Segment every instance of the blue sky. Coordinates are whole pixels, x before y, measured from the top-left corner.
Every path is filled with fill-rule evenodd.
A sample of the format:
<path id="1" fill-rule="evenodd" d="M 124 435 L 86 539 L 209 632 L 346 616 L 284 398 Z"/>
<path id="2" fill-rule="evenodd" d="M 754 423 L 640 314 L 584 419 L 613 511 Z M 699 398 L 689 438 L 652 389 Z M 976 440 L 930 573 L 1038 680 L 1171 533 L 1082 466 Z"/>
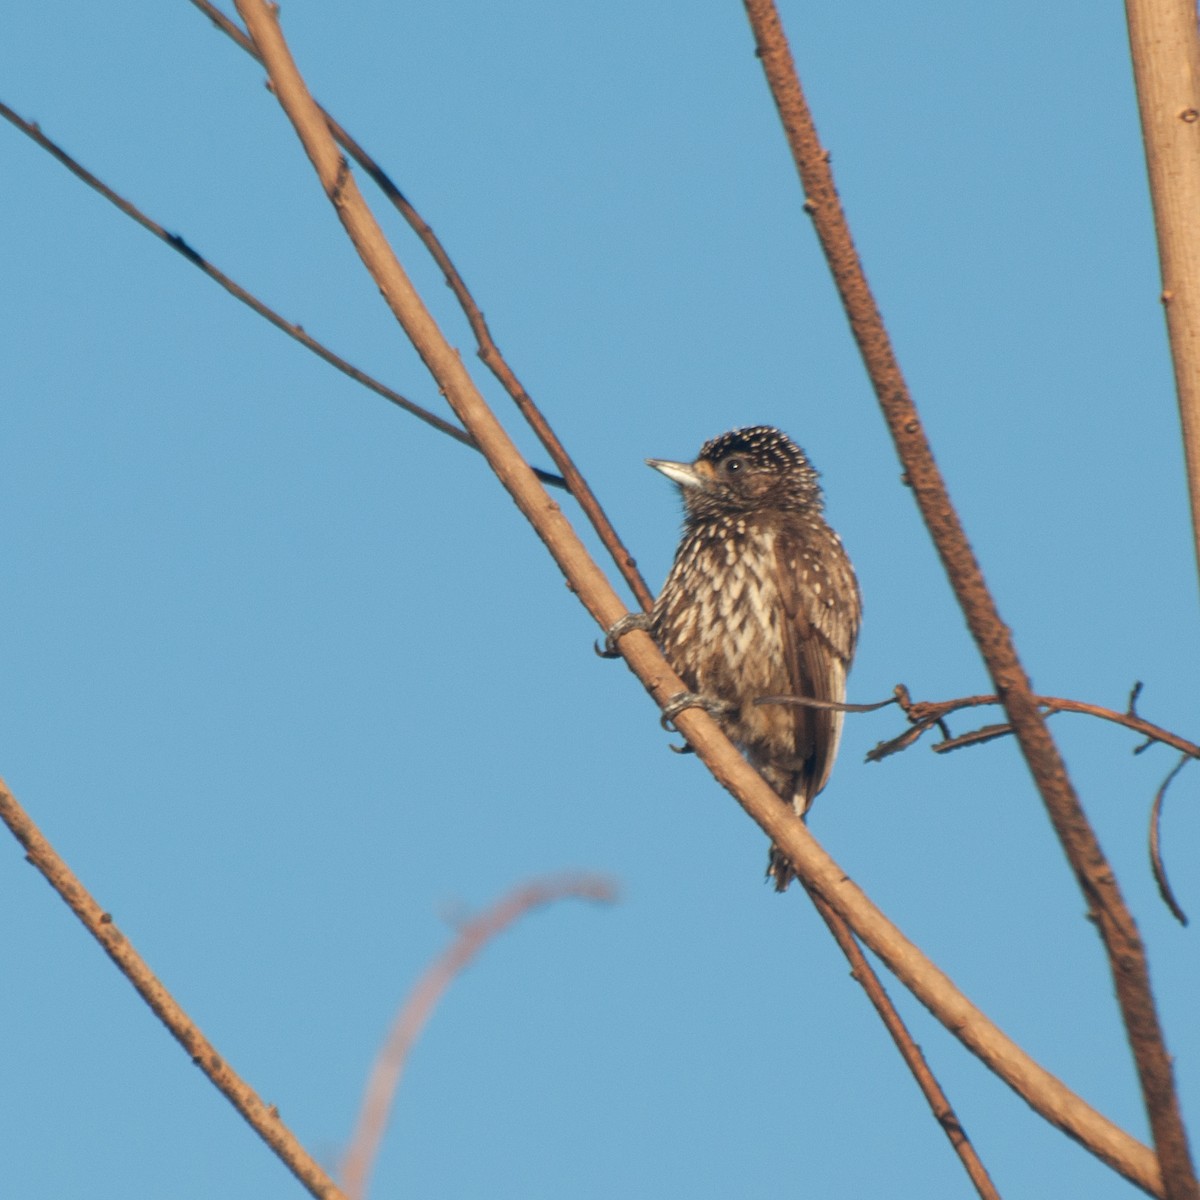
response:
<path id="1" fill-rule="evenodd" d="M 351 1127 L 368 1065 L 405 990 L 451 936 L 448 914 L 481 908 L 527 877 L 574 867 L 611 873 L 624 891 L 618 908 L 560 904 L 508 932 L 456 984 L 414 1053 L 376 1176 L 374 1196 L 963 1196 L 967 1182 L 821 924 L 800 894 L 779 898 L 761 883 L 765 840 L 695 761 L 670 754 L 651 705 L 624 667 L 591 654 L 596 630 L 480 459 L 355 386 L 240 307 L 7 126 L 0 130 L 4 353 L 0 774 L 205 1032 L 321 1159 L 332 1165 Z M 653 586 L 666 574 L 678 532 L 678 500 L 644 457 L 688 458 L 706 438 L 742 423 L 778 423 L 810 452 L 862 582 L 866 618 L 850 698 L 874 701 L 901 681 L 926 699 L 987 691 L 985 676 L 913 507 L 818 254 L 740 5 L 642 6 L 320 4 L 290 0 L 283 27 L 314 92 L 378 157 L 447 243 L 517 370 L 587 474 Z M 1144 716 L 1188 733 L 1197 667 L 1196 570 L 1122 13 L 1084 3 L 900 6 L 868 2 L 848 8 L 785 3 L 782 12 L 860 249 L 955 501 L 1037 689 L 1120 708 L 1138 678 Z M 352 254 L 258 68 L 186 5 L 65 3 L 10 11 L 0 49 L 0 95 L 110 183 L 286 315 L 420 403 L 439 398 Z M 888 710 L 849 719 L 840 762 L 811 819 L 814 833 L 876 902 L 1001 1026 L 1084 1097 L 1139 1136 L 1146 1130 L 1101 948 L 1013 745 L 863 763 L 865 752 L 901 727 Z M 23 1196 L 294 1197 L 300 1189 L 182 1054 L 12 845 L 0 850 L 5 1176 Z M 1143 932 L 1187 1116 L 1200 1108 L 1199 955 L 1158 900 L 1145 859 L 1147 809 L 1174 757 L 1116 728 L 1064 715 L 1053 729 Z M 1034 1116 L 897 988 L 892 989 L 1004 1196 L 1124 1197 L 1134 1190 Z M 1185 771 L 1166 806 L 1165 851 L 1183 907 L 1198 915 L 1196 780 Z M 469 363 L 474 347 L 448 292 L 405 228 L 379 207 L 402 259 Z M 548 465 L 482 368 L 475 374 L 532 461 Z"/>

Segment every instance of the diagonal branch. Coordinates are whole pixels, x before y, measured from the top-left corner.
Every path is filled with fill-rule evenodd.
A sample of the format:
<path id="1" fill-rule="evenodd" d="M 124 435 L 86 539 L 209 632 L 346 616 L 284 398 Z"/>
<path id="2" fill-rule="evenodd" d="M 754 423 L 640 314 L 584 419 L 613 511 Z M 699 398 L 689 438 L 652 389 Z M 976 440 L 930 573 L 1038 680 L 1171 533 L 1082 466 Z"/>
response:
<path id="1" fill-rule="evenodd" d="M 573 874 L 533 881 L 513 890 L 486 911 L 462 925 L 454 942 L 424 972 L 404 1003 L 373 1066 L 351 1142 L 344 1157 L 341 1172 L 345 1189 L 351 1200 L 365 1200 L 369 1178 L 396 1091 L 413 1045 L 448 987 L 490 941 L 531 910 L 569 897 L 613 904 L 618 897 L 613 881 L 598 875 Z"/>
<path id="2" fill-rule="evenodd" d="M 799 172 L 809 212 L 908 481 L 967 622 L 992 679 L 1105 947 L 1162 1170 L 1167 1196 L 1174 1200 L 1200 1200 L 1200 1196 L 1175 1089 L 1172 1067 L 1155 1007 L 1144 946 L 1114 876 L 1068 777 L 1065 765 L 1038 709 L 1036 698 L 949 496 L 859 260 L 836 190 L 828 158 L 820 143 L 773 0 L 744 0 L 762 64 Z"/>
<path id="3" fill-rule="evenodd" d="M 561 472 L 568 490 L 572 493 L 642 608 L 649 611 L 654 599 L 636 566 L 636 561 L 623 544 L 591 488 L 550 425 L 499 350 L 483 314 L 438 236 L 375 159 L 323 107 L 317 106 L 334 137 L 372 179 L 413 230 L 437 264 L 464 313 L 477 341 L 478 355 L 504 387 Z M 246 52 L 261 62 L 262 58 L 251 39 L 208 0 L 190 0 L 218 28 Z"/>
<path id="4" fill-rule="evenodd" d="M 275 1107 L 266 1105 L 254 1090 L 233 1070 L 165 988 L 119 929 L 52 847 L 4 783 L 0 779 L 0 818 L 26 850 L 27 859 L 49 882 L 209 1080 L 217 1087 L 316 1200 L 348 1200 L 281 1120 Z"/>
<path id="5" fill-rule="evenodd" d="M 47 136 L 35 123 L 27 121 L 0 101 L 0 114 L 58 161 L 79 179 L 217 283 L 234 297 L 345 375 L 436 429 L 473 449 L 477 449 L 469 435 L 458 427 L 413 402 L 366 374 L 313 338 L 299 325 L 288 321 L 230 278 L 199 253 L 182 237 L 171 233 L 109 187 Z M 542 482 L 557 487 L 566 486 L 557 475 L 534 468 Z"/>
<path id="6" fill-rule="evenodd" d="M 821 893 L 834 909 L 938 1019 L 1047 1119 L 1144 1190 L 1161 1196 L 1163 1182 L 1153 1153 L 1090 1107 L 992 1024 L 876 907 L 823 850 L 794 813 L 739 754 L 707 712 L 687 708 L 673 721 L 717 779 L 791 860 L 803 882 Z M 318 107 L 307 91 L 283 39 L 274 10 L 261 0 L 236 0 L 268 71 L 275 95 L 291 121 L 338 216 L 384 298 L 516 504 L 546 546 L 580 600 L 605 631 L 624 615 L 624 605 L 559 509 L 544 491 L 475 387 L 461 361 L 432 320 L 367 207 Z M 621 638 L 619 651 L 661 708 L 685 688 L 648 634 L 634 629 Z"/>

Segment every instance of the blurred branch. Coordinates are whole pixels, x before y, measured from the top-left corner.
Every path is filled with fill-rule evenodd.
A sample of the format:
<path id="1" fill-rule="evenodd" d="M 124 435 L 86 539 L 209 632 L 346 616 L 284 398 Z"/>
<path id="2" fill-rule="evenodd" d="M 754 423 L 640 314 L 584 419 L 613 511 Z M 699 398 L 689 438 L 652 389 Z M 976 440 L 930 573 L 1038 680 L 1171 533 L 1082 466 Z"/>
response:
<path id="1" fill-rule="evenodd" d="M 504 387 L 561 472 L 567 488 L 575 498 L 642 608 L 649 611 L 654 600 L 632 557 L 620 539 L 594 493 L 553 430 L 499 350 L 483 314 L 438 236 L 379 164 L 324 107 L 316 105 L 334 137 L 370 177 L 406 221 L 434 259 L 464 313 L 477 342 L 478 356 Z M 194 6 L 210 18 L 215 26 L 260 63 L 262 58 L 251 39 L 208 0 L 191 0 Z"/>
<path id="2" fill-rule="evenodd" d="M 0 114 L 63 165 L 79 179 L 217 283 L 229 293 L 279 329 L 347 376 L 438 430 L 473 449 L 477 449 L 469 435 L 456 426 L 404 397 L 355 367 L 308 334 L 300 325 L 289 322 L 213 265 L 180 236 L 171 233 L 105 184 L 41 131 L 37 124 L 26 120 L 5 104 L 0 103 Z M 539 479 L 552 486 L 565 487 L 565 483 L 559 476 L 535 469 Z"/>
<path id="3" fill-rule="evenodd" d="M 1187 468 L 1196 556 L 1200 566 L 1200 239 L 1197 235 L 1196 215 L 1200 210 L 1200 33 L 1197 29 L 1196 0 L 1126 0 L 1126 14 L 1162 275 L 1162 293 L 1175 376 Z"/>
<path id="4" fill-rule="evenodd" d="M 805 202 L 908 481 L 967 622 L 1006 711 L 1007 716 L 1102 939 L 1137 1070 L 1168 1197 L 1172 1200 L 1200 1200 L 1200 1196 L 1177 1098 L 1172 1069 L 1152 993 L 1144 947 L 1111 868 L 1088 821 L 1040 711 L 1008 628 L 1003 623 L 940 473 L 860 261 L 836 191 L 827 153 L 821 146 L 773 0 L 744 0 L 760 59 L 801 179 Z"/>
<path id="5" fill-rule="evenodd" d="M 534 909 L 562 899 L 574 898 L 612 904 L 618 898 L 615 884 L 604 876 L 580 874 L 537 880 L 513 890 L 485 912 L 463 924 L 451 946 L 430 965 L 406 999 L 371 1070 L 356 1126 L 343 1162 L 341 1174 L 344 1188 L 351 1200 L 365 1200 L 368 1181 L 398 1085 L 412 1047 L 447 988 L 486 945 L 522 916 Z"/>
<path id="6" fill-rule="evenodd" d="M 934 1117 L 945 1133 L 981 1200 L 1000 1200 L 999 1194 L 945 1094 L 928 1065 L 920 1048 L 912 1037 L 846 922 L 834 911 L 818 892 L 809 890 L 808 894 L 851 966 L 851 975 L 861 986 L 878 1014 L 930 1107 Z"/>
<path id="7" fill-rule="evenodd" d="M 0 779 L 0 818 L 25 849 L 27 860 L 46 878 L 191 1058 L 193 1062 L 226 1097 L 313 1197 L 323 1200 L 345 1200 L 343 1193 L 286 1127 L 274 1106 L 268 1106 L 234 1071 L 189 1018 L 115 924 L 110 915 L 101 908 L 46 839 L 4 783 Z"/>
<path id="8" fill-rule="evenodd" d="M 1153 1153 L 1089 1106 L 999 1030 L 876 907 L 825 852 L 794 813 L 744 760 L 708 713 L 692 707 L 673 718 L 677 727 L 712 773 L 791 860 L 802 882 L 819 892 L 860 937 L 947 1028 L 1025 1098 L 1043 1116 L 1146 1191 L 1161 1195 L 1161 1177 Z M 475 387 L 461 361 L 433 321 L 366 206 L 346 161 L 339 153 L 321 113 L 305 87 L 283 39 L 274 10 L 261 0 L 237 0 L 238 8 L 267 67 L 275 95 L 291 121 L 342 224 L 385 299 L 463 423 L 568 580 L 571 589 L 605 631 L 624 615 L 625 606 L 559 509 L 544 491 Z M 620 638 L 619 651 L 660 708 L 686 689 L 648 634 L 635 629 Z"/>

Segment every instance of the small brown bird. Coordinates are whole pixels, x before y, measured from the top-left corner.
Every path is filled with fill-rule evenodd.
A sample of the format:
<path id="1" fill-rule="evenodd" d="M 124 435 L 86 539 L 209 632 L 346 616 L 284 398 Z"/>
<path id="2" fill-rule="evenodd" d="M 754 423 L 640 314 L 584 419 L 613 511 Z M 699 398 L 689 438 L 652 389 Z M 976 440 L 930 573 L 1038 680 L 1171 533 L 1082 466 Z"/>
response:
<path id="1" fill-rule="evenodd" d="M 651 631 L 668 660 L 692 692 L 710 702 L 720 725 L 776 790 L 803 816 L 828 780 L 836 755 L 843 722 L 843 712 L 790 705 L 754 705 L 758 698 L 789 695 L 842 703 L 861 620 L 861 598 L 854 571 L 838 536 L 824 520 L 818 475 L 801 449 L 775 427 L 757 426 L 732 431 L 705 443 L 694 463 L 646 460 L 680 487 L 685 508 L 684 532 L 672 568 L 651 616 Z M 782 892 L 794 877 L 790 862 L 772 845 L 767 874 Z"/>

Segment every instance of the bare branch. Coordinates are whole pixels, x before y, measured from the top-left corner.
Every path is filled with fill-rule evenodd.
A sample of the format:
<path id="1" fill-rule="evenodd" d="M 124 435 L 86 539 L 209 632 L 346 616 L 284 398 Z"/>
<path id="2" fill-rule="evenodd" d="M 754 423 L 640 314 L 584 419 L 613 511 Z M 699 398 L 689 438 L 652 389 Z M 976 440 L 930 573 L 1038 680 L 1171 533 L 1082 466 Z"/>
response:
<path id="1" fill-rule="evenodd" d="M 218 1088 L 313 1197 L 323 1200 L 345 1200 L 344 1195 L 281 1120 L 275 1107 L 266 1105 L 254 1090 L 233 1070 L 164 987 L 124 935 L 52 847 L 4 783 L 0 779 L 0 818 L 25 849 L 28 861 L 35 866 L 74 913 L 209 1080 Z"/>
<path id="2" fill-rule="evenodd" d="M 367 1193 L 368 1180 L 409 1053 L 445 990 L 487 944 L 529 911 L 562 899 L 574 898 L 609 904 L 618 900 L 615 883 L 603 876 L 579 874 L 537 880 L 513 890 L 489 909 L 463 925 L 451 946 L 430 965 L 407 997 L 371 1070 L 354 1132 L 343 1160 L 341 1173 L 344 1187 L 351 1200 L 363 1200 Z"/>
<path id="3" fill-rule="evenodd" d="M 636 566 L 636 562 L 619 537 L 592 490 L 545 417 L 533 401 L 497 346 L 482 312 L 438 236 L 384 170 L 325 108 L 317 105 L 335 139 L 368 174 L 416 234 L 443 273 L 446 282 L 457 299 L 476 338 L 479 357 L 502 384 L 563 475 L 566 489 L 572 493 L 644 611 L 651 609 L 654 599 Z M 191 0 L 218 28 L 258 61 L 263 61 L 254 44 L 237 26 L 206 0 Z"/>
<path id="4" fill-rule="evenodd" d="M 1105 946 L 1125 1028 L 1132 1050 L 1168 1196 L 1175 1200 L 1200 1200 L 1200 1196 L 1176 1093 L 1172 1067 L 1154 1001 L 1144 946 L 1111 868 L 1088 821 L 1040 711 L 1007 626 L 1002 621 L 936 463 L 860 261 L 836 191 L 828 157 L 819 140 L 773 0 L 744 0 L 767 81 L 778 109 L 801 180 L 809 212 L 908 481 L 973 636 L 1003 703 L 1019 744 Z"/>
<path id="5" fill-rule="evenodd" d="M 674 722 L 714 775 L 790 859 L 799 877 L 823 896 L 855 932 L 957 1037 L 1021 1094 L 1042 1115 L 1147 1192 L 1161 1194 L 1161 1175 L 1153 1153 L 1090 1107 L 1000 1031 L 890 922 L 822 849 L 796 815 L 739 754 L 709 715 L 692 707 L 676 715 Z M 473 384 L 462 362 L 431 319 L 370 213 L 317 108 L 305 88 L 279 30 L 274 12 L 261 0 L 238 0 L 238 8 L 267 66 L 276 96 L 290 118 L 342 223 L 384 297 L 466 427 L 474 437 L 499 478 L 569 580 L 570 587 L 604 631 L 624 615 L 624 605 L 560 511 L 538 483 Z M 620 652 L 661 709 L 686 688 L 647 633 L 635 629 L 620 639 Z"/>
<path id="6" fill-rule="evenodd" d="M 930 1107 L 934 1117 L 945 1133 L 981 1200 L 1000 1200 L 1000 1196 L 944 1092 L 928 1065 L 920 1048 L 912 1037 L 871 965 L 846 923 L 817 892 L 809 890 L 808 894 L 851 966 L 851 975 L 862 987 L 882 1021 Z"/>
<path id="7" fill-rule="evenodd" d="M 1162 291 L 1180 411 L 1197 560 L 1200 565 L 1200 240 L 1196 232 L 1196 213 L 1200 211 L 1200 37 L 1195 0 L 1126 0 L 1126 14 L 1162 275 Z"/>
<path id="8" fill-rule="evenodd" d="M 1002 699 L 995 694 L 969 696 L 942 701 L 912 701 L 903 685 L 898 685 L 893 700 L 879 702 L 875 705 L 856 706 L 847 711 L 869 711 L 896 702 L 903 708 L 912 728 L 895 738 L 879 744 L 866 756 L 868 761 L 878 761 L 909 746 L 932 727 L 940 726 L 945 739 L 931 747 L 936 752 L 944 752 L 988 740 L 1013 732 L 1012 724 L 994 725 L 957 737 L 950 736 L 942 722 L 950 713 L 968 708 L 1000 704 Z M 1189 757 L 1200 758 L 1200 745 L 1138 716 L 1134 710 L 1133 702 L 1141 687 L 1139 683 L 1132 694 L 1129 707 L 1123 712 L 1085 702 L 1050 696 L 1034 696 L 1033 700 L 1046 716 L 1061 712 L 1088 715 L 1117 724 L 1143 735 L 1147 741 L 1134 750 L 1138 754 L 1149 745 L 1162 742 Z M 810 702 L 793 698 L 788 702 L 805 704 Z"/>

